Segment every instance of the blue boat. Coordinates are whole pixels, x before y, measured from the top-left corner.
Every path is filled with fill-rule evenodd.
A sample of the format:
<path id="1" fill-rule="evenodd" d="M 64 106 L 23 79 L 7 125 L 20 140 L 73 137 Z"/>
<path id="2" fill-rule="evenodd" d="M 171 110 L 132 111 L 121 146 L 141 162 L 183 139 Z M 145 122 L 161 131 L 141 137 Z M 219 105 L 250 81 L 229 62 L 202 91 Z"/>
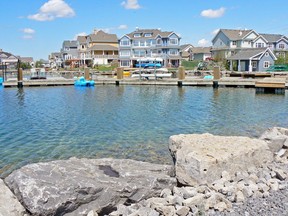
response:
<path id="1" fill-rule="evenodd" d="M 0 84 L 1 86 L 3 82 L 3 78 L 1 77 L 0 77 Z"/>
<path id="2" fill-rule="evenodd" d="M 74 82 L 74 85 L 77 86 L 94 86 L 95 84 L 96 83 L 92 80 L 84 80 L 86 79 L 82 76 Z"/>

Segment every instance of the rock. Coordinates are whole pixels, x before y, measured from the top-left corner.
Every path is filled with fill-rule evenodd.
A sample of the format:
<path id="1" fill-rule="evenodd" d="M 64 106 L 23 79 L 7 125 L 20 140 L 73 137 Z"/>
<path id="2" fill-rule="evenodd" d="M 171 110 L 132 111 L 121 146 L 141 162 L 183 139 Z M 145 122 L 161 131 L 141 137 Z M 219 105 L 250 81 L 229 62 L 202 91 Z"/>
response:
<path id="1" fill-rule="evenodd" d="M 162 190 L 160 196 L 161 197 L 165 198 L 171 195 L 172 195 L 172 193 L 171 189 L 167 188 L 166 188 Z"/>
<path id="2" fill-rule="evenodd" d="M 202 205 L 204 205 L 205 199 L 205 195 L 203 194 L 198 194 L 193 197 L 187 199 L 183 201 L 183 206 L 186 206 L 192 208 L 194 206 L 198 207 Z"/>
<path id="3" fill-rule="evenodd" d="M 276 154 L 277 156 L 281 158 L 282 157 L 284 156 L 287 150 L 288 149 L 283 149 L 281 148 Z"/>
<path id="4" fill-rule="evenodd" d="M 25 209 L 10 190 L 4 183 L 2 179 L 0 179 L 0 216 L 22 216 L 26 215 L 26 211 Z"/>
<path id="5" fill-rule="evenodd" d="M 170 176 L 171 170 L 171 166 L 153 164 L 131 160 L 97 159 L 80 159 L 72 158 L 68 160 L 62 160 L 43 163 L 32 164 L 25 166 L 20 169 L 15 171 L 4 180 L 8 186 L 15 194 L 28 211 L 35 215 L 86 215 L 92 210 L 100 214 L 111 212 L 118 204 L 128 202 L 137 202 L 143 199 L 155 196 L 159 196 L 163 189 L 169 187 L 176 185 L 176 179 Z"/>
<path id="6" fill-rule="evenodd" d="M 236 201 L 237 203 L 241 203 L 245 201 L 245 197 L 243 193 L 241 191 L 237 191 L 236 196 Z"/>
<path id="7" fill-rule="evenodd" d="M 228 137 L 220 136 L 216 136 L 209 134 L 194 134 L 186 135 L 183 134 L 179 135 L 171 136 L 169 140 L 169 148 L 175 163 L 175 167 L 176 177 L 179 182 L 184 185 L 192 185 L 211 183 L 220 178 L 224 170 L 233 175 L 238 171 L 246 170 L 250 167 L 256 167 L 266 162 L 269 162 L 273 160 L 273 155 L 269 150 L 267 143 L 263 140 L 232 136 Z"/>
<path id="8" fill-rule="evenodd" d="M 175 214 L 175 208 L 172 206 L 159 206 L 155 208 L 156 211 L 160 213 L 160 215 L 167 216 L 174 216 Z"/>
<path id="9" fill-rule="evenodd" d="M 178 206 L 180 207 L 176 208 L 176 214 L 179 216 L 187 216 L 190 210 L 190 208 L 186 206 Z"/>
<path id="10" fill-rule="evenodd" d="M 286 179 L 287 175 L 285 174 L 283 170 L 277 169 L 275 170 L 276 176 L 276 178 L 282 181 Z"/>
<path id="11" fill-rule="evenodd" d="M 288 129 L 284 128 L 276 127 L 272 127 L 274 128 L 270 128 L 261 135 L 259 139 L 263 140 L 267 142 L 269 147 L 272 152 L 277 152 L 283 147 L 285 142 L 288 137 Z"/>
<path id="12" fill-rule="evenodd" d="M 222 212 L 227 209 L 227 206 L 225 202 L 220 202 L 216 204 L 215 203 L 214 209 L 219 211 Z"/>

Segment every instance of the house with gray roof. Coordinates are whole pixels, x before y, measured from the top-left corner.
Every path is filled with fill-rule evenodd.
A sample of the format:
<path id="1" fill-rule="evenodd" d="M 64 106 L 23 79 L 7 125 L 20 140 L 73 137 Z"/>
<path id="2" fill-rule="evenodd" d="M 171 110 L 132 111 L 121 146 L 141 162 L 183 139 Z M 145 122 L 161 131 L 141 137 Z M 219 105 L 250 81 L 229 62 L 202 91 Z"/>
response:
<path id="1" fill-rule="evenodd" d="M 8 68 L 15 68 L 20 57 L 18 57 L 8 52 L 4 52 L 1 48 L 0 51 L 0 68 L 2 69 L 2 73 Z"/>
<path id="2" fill-rule="evenodd" d="M 180 48 L 180 36 L 172 31 L 162 31 L 159 29 L 142 29 L 136 28 L 136 30 L 130 33 L 126 34 L 119 39 L 119 59 L 121 67 L 135 67 L 137 60 L 147 58 L 154 58 L 161 59 L 163 67 L 178 67 L 181 61 Z"/>
<path id="3" fill-rule="evenodd" d="M 50 54 L 48 58 L 49 63 L 51 68 L 60 68 L 62 66 L 63 60 L 62 62 L 61 52 L 54 52 Z"/>
<path id="4" fill-rule="evenodd" d="M 190 44 L 182 44 L 184 45 L 180 45 L 180 52 L 182 60 L 190 61 L 193 60 L 192 51 L 192 49 L 194 46 Z"/>
<path id="5" fill-rule="evenodd" d="M 270 48 L 264 48 L 256 48 L 252 49 L 250 48 L 242 49 L 234 55 L 227 58 L 230 62 L 230 70 L 233 71 L 233 65 L 236 65 L 236 70 L 240 72 L 247 71 L 251 72 L 256 71 L 260 71 L 264 72 L 265 71 L 269 68 L 269 66 L 274 64 L 274 62 L 277 58 L 274 54 Z"/>
<path id="6" fill-rule="evenodd" d="M 208 59 L 212 58 L 211 49 L 211 47 L 193 47 L 191 50 L 191 52 L 192 60 L 205 61 Z"/>
<path id="7" fill-rule="evenodd" d="M 78 50 L 78 42 L 75 40 L 65 40 L 62 45 L 61 54 L 61 55 L 64 65 L 72 67 L 76 67 L 79 63 Z"/>

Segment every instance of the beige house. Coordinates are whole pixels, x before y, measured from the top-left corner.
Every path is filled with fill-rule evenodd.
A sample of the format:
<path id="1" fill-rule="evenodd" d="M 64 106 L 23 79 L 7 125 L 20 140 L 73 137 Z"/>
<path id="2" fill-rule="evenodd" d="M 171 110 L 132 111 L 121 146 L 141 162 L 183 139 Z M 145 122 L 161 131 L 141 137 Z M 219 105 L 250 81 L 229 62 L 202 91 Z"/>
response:
<path id="1" fill-rule="evenodd" d="M 91 34 L 87 36 L 78 36 L 77 40 L 78 42 L 78 48 L 79 56 L 81 64 L 94 65 L 92 66 L 99 64 L 108 64 L 112 62 L 113 61 L 117 61 L 118 59 L 118 42 L 117 35 L 115 34 L 111 34 L 103 32 L 105 31 L 99 30 L 93 30 L 95 31 Z"/>

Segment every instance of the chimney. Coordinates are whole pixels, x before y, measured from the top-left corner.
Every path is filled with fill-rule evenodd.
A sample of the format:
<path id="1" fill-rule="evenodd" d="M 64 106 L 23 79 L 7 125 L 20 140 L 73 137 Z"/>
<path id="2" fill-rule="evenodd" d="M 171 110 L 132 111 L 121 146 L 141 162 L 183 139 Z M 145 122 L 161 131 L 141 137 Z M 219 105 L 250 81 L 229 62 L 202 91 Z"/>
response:
<path id="1" fill-rule="evenodd" d="M 239 36 L 242 36 L 243 32 L 241 30 L 239 33 Z"/>

